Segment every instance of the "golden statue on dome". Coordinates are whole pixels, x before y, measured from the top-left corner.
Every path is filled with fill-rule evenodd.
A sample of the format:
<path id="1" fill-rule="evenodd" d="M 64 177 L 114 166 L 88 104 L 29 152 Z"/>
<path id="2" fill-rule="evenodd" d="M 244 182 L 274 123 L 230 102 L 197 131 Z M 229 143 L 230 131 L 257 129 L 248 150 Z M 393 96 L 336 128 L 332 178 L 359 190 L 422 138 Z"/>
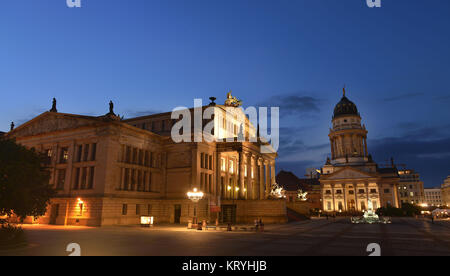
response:
<path id="1" fill-rule="evenodd" d="M 237 99 L 237 98 L 232 96 L 232 91 L 230 90 L 227 94 L 227 99 L 225 101 L 225 106 L 238 107 L 242 106 L 242 101 Z"/>

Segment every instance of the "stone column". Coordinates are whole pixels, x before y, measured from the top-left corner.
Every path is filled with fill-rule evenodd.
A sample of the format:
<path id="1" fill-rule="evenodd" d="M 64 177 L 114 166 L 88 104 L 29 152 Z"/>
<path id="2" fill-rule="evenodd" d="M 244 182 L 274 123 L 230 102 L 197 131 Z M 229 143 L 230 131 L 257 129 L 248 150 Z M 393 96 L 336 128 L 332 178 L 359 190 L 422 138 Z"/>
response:
<path id="1" fill-rule="evenodd" d="M 252 182 L 252 178 L 251 174 L 252 170 L 252 154 L 250 153 L 248 153 L 247 158 L 247 199 L 254 199 L 254 192 Z"/>
<path id="2" fill-rule="evenodd" d="M 369 184 L 367 183 L 365 183 L 366 195 L 366 199 L 365 206 L 366 204 L 365 208 L 366 206 L 366 212 L 368 209 L 368 202 L 370 198 L 369 188 Z"/>
<path id="3" fill-rule="evenodd" d="M 333 211 L 336 211 L 336 207 L 335 203 L 336 205 L 335 198 L 335 184 L 331 184 L 332 195 L 333 203 Z"/>
<path id="4" fill-rule="evenodd" d="M 273 160 L 270 164 L 271 172 L 270 170 L 271 175 L 270 180 L 271 178 L 270 186 L 272 186 L 272 184 L 276 183 L 276 178 L 275 171 L 276 173 L 275 163 Z"/>
<path id="5" fill-rule="evenodd" d="M 259 197 L 260 200 L 263 200 L 265 197 L 265 190 L 264 171 L 264 163 L 262 158 L 259 158 L 258 163 L 258 168 L 259 172 L 258 177 Z"/>
<path id="6" fill-rule="evenodd" d="M 220 163 L 221 161 L 220 152 L 215 152 L 214 156 L 215 160 L 215 165 L 214 169 L 215 173 L 215 195 L 217 198 L 221 196 L 222 194 L 222 186 L 220 181 L 221 173 L 221 168 Z"/>
<path id="7" fill-rule="evenodd" d="M 241 150 L 241 152 L 239 152 L 239 162 L 238 166 L 239 171 L 238 176 L 239 197 L 239 199 L 245 199 L 244 182 L 245 173 L 244 172 L 244 154 Z"/>
<path id="8" fill-rule="evenodd" d="M 264 161 L 265 169 L 265 197 L 266 199 L 270 197 L 269 196 L 271 189 L 271 185 L 270 181 L 269 172 L 270 166 L 268 161 Z"/>
<path id="9" fill-rule="evenodd" d="M 345 182 L 343 185 L 343 193 L 344 201 L 343 206 L 344 210 L 341 211 L 348 211 L 347 200 L 347 188 Z"/>
<path id="10" fill-rule="evenodd" d="M 192 152 L 192 157 L 191 176 L 191 182 L 189 186 L 190 189 L 196 187 L 199 189 L 200 189 L 200 187 L 198 181 L 198 166 L 199 166 L 197 149 L 193 147 Z"/>

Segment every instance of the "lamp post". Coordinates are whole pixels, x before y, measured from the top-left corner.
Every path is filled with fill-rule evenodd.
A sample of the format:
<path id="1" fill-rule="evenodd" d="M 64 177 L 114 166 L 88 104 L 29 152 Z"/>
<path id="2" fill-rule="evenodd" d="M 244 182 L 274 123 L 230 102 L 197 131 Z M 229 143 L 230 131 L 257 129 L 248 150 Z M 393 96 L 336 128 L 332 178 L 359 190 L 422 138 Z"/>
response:
<path id="1" fill-rule="evenodd" d="M 203 192 L 197 190 L 197 188 L 194 188 L 192 192 L 188 192 L 187 195 L 190 200 L 194 203 L 194 212 L 193 223 L 197 223 L 197 205 L 199 201 L 203 198 L 204 194 Z"/>

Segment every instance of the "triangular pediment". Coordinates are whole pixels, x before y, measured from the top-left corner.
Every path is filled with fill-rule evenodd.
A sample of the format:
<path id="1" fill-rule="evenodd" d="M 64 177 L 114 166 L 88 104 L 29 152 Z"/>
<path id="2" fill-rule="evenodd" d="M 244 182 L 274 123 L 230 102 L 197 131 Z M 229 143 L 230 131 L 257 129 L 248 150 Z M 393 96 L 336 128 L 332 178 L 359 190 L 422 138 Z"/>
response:
<path id="1" fill-rule="evenodd" d="M 330 180 L 349 179 L 368 178 L 372 178 L 376 177 L 376 175 L 356 169 L 349 167 L 345 167 L 333 173 L 328 175 L 325 175 L 321 176 L 321 179 L 326 180 Z"/>
<path id="2" fill-rule="evenodd" d="M 15 129 L 12 132 L 8 133 L 8 136 L 16 137 L 20 137 L 31 136 L 58 131 L 77 128 L 87 126 L 92 126 L 98 124 L 100 121 L 98 117 L 87 116 L 61 113 L 45 112 Z"/>

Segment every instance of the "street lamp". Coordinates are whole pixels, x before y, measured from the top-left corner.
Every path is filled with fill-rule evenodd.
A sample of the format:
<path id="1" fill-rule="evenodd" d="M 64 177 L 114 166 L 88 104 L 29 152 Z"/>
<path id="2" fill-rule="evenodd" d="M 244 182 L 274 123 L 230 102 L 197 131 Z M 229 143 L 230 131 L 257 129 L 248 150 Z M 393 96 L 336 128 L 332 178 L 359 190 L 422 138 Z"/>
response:
<path id="1" fill-rule="evenodd" d="M 204 193 L 200 191 L 197 190 L 197 188 L 194 188 L 192 192 L 188 192 L 187 195 L 189 199 L 193 202 L 194 202 L 194 212 L 193 223 L 197 223 L 197 218 L 196 220 L 197 214 L 197 205 L 200 200 L 204 197 Z"/>

